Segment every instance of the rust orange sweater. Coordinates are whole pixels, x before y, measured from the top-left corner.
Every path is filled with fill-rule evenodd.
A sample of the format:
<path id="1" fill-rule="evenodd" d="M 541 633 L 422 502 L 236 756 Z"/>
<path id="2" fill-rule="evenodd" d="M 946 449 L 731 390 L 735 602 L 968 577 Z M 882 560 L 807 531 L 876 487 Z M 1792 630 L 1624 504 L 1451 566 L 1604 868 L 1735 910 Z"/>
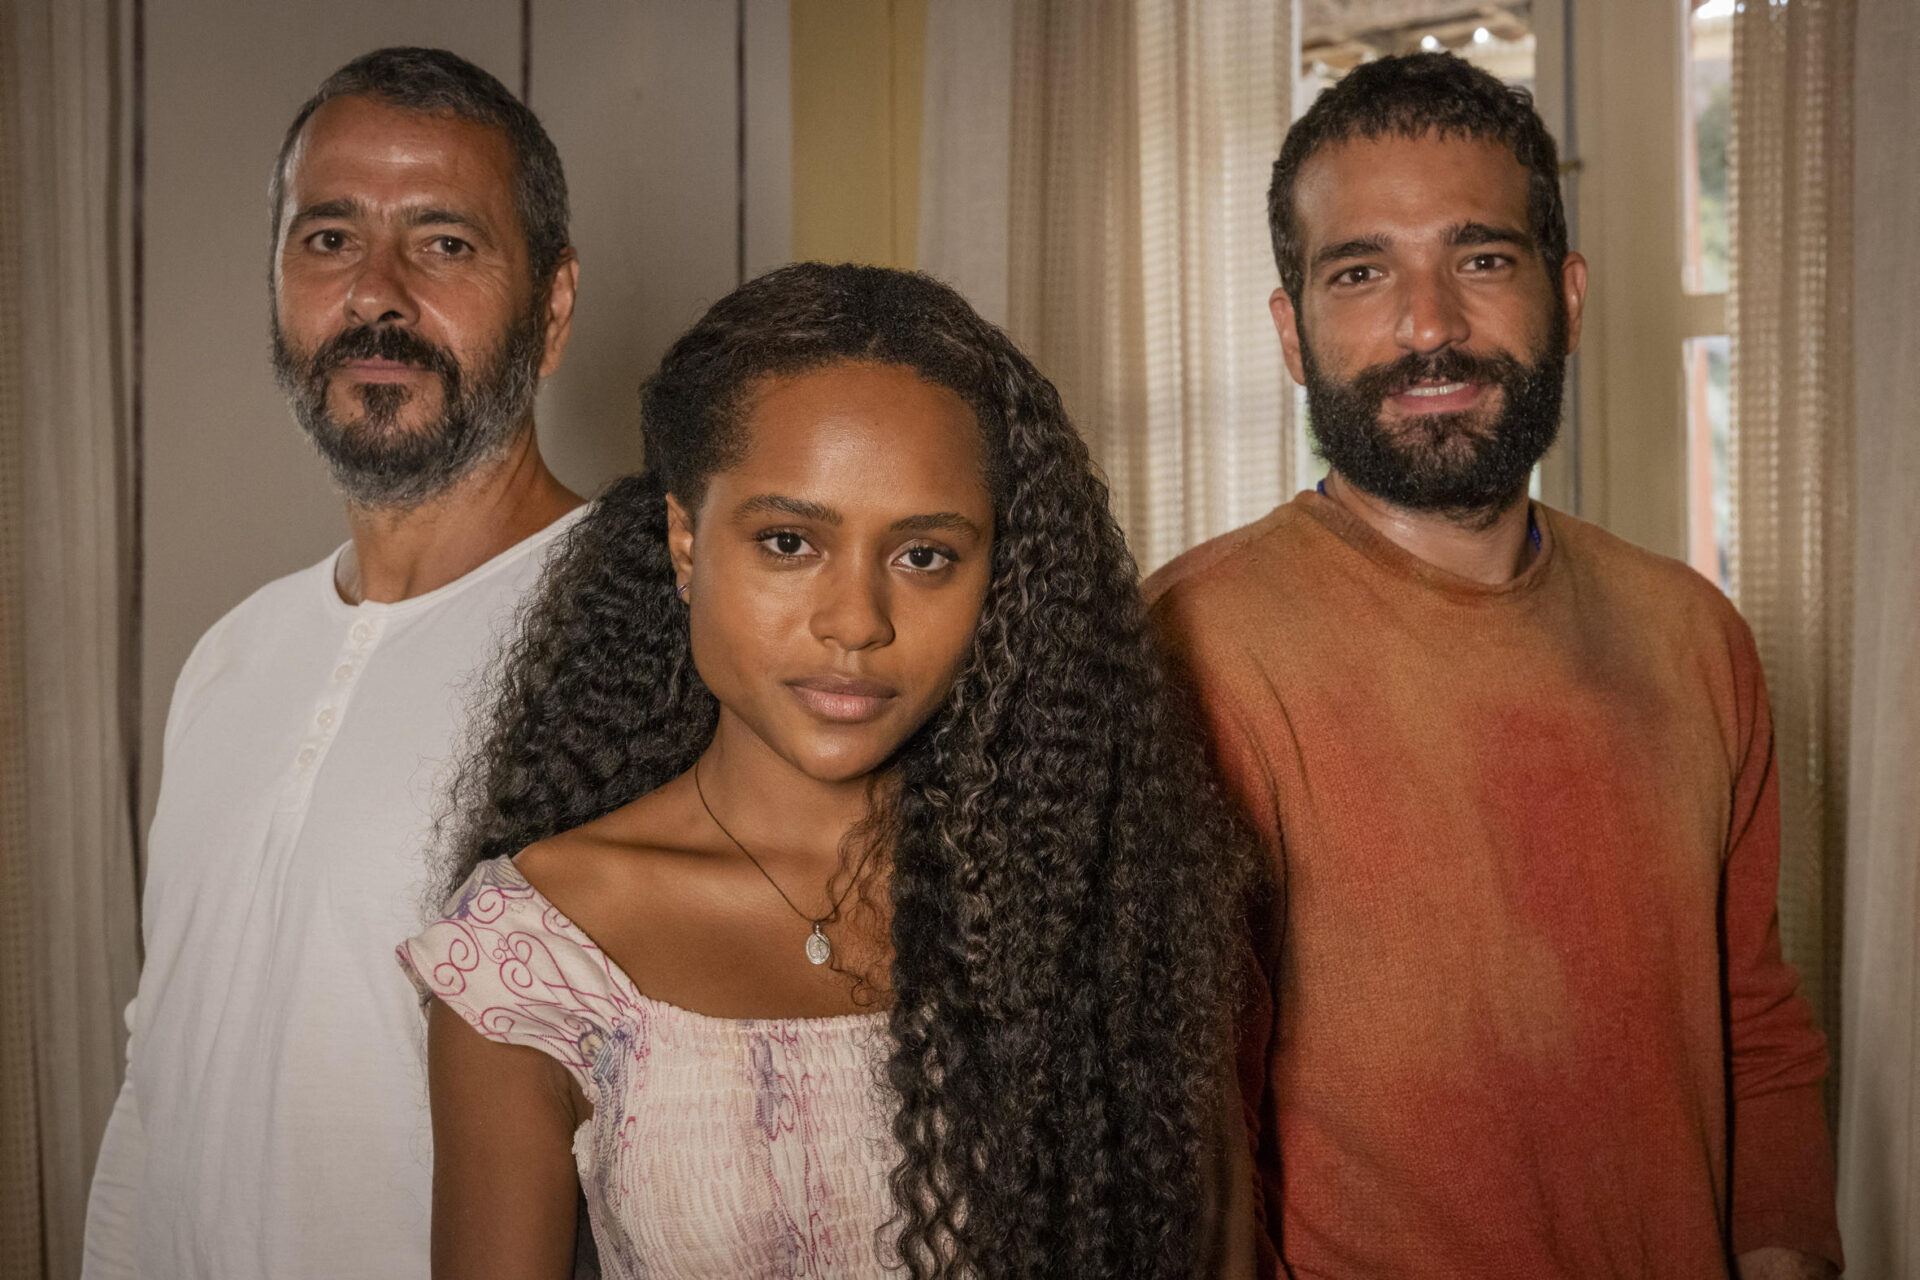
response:
<path id="1" fill-rule="evenodd" d="M 1256 524 L 1190 551 L 1147 583 L 1155 619 L 1205 707 L 1222 773 L 1271 848 L 1277 884 L 1255 925 L 1265 968 L 1245 1022 L 1243 1084 L 1259 1150 L 1268 1236 L 1297 1278 L 1687 1278 L 1726 1276 L 1729 1254 L 1775 1244 L 1839 1259 L 1830 1157 L 1819 1093 L 1825 1049 L 1780 952 L 1775 911 L 1779 832 L 1771 727 L 1761 671 L 1749 631 L 1723 596 L 1692 571 L 1546 508 L 1534 508 L 1544 544 L 1525 573 L 1502 587 L 1479 586 L 1416 560 L 1325 497 L 1309 491 Z"/>

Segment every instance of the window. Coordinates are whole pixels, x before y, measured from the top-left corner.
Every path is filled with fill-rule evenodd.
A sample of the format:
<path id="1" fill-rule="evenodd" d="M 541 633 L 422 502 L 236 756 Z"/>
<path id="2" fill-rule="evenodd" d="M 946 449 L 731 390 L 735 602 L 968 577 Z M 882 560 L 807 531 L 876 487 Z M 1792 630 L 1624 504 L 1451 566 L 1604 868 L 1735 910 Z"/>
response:
<path id="1" fill-rule="evenodd" d="M 1643 547 L 1690 562 L 1715 582 L 1723 581 L 1728 513 L 1727 482 L 1727 130 L 1732 0 L 1540 0 L 1534 12 L 1556 7 L 1568 14 L 1573 146 L 1567 148 L 1579 174 L 1573 204 L 1576 245 L 1593 264 L 1584 331 L 1576 368 L 1580 421 L 1577 512 Z"/>
<path id="2" fill-rule="evenodd" d="M 1688 312 L 1696 323 L 1719 332 L 1693 334 L 1685 339 L 1683 360 L 1687 385 L 1688 559 L 1693 566 L 1723 588 L 1727 588 L 1731 506 L 1728 478 L 1728 342 L 1724 326 L 1730 239 L 1728 211 L 1728 137 L 1731 113 L 1731 28 L 1735 0 L 1676 0 L 1684 9 L 1683 101 L 1680 110 L 1682 186 L 1683 285 L 1694 301 Z"/>

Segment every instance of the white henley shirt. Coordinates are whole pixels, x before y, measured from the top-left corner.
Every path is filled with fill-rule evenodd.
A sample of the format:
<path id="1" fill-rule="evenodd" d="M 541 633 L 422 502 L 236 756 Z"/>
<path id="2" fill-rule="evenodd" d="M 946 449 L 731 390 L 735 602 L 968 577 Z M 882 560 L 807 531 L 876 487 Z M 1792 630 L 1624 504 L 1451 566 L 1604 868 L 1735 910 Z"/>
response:
<path id="1" fill-rule="evenodd" d="M 145 963 L 129 1017 L 128 1073 L 103 1142 L 88 1209 L 85 1280 L 356 1280 L 426 1280 L 429 1270 L 431 1148 L 419 999 L 392 961 L 394 945 L 419 929 L 437 874 L 426 856 L 438 789 L 447 779 L 483 671 L 575 511 L 448 585 L 404 602 L 345 604 L 334 587 L 334 556 L 262 588 L 207 631 L 183 668 L 171 703 L 144 896 Z"/>

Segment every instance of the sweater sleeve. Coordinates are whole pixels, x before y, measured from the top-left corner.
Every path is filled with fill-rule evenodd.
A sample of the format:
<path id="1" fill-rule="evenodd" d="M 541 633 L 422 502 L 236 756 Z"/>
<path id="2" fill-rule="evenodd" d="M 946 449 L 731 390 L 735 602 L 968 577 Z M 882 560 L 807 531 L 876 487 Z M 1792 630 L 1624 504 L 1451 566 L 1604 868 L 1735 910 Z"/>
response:
<path id="1" fill-rule="evenodd" d="M 1731 1244 L 1735 1255 L 1767 1246 L 1795 1249 L 1844 1265 L 1836 1217 L 1834 1169 L 1820 1086 L 1828 1066 L 1824 1037 L 1814 1026 L 1810 1007 L 1798 992 L 1798 976 L 1782 955 L 1777 904 L 1781 848 L 1780 786 L 1764 678 L 1750 631 L 1736 619 L 1731 643 L 1741 728 L 1723 890 L 1732 1097 Z"/>

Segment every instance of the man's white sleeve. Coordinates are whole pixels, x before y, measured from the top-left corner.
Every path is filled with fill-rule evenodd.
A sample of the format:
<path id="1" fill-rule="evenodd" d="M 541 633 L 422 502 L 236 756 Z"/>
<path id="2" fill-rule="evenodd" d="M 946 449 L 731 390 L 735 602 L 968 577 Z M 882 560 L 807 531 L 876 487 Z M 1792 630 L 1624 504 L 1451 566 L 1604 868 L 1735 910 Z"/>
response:
<path id="1" fill-rule="evenodd" d="M 133 1280 L 137 1273 L 135 1235 L 144 1188 L 146 1161 L 146 1140 L 132 1073 L 129 1069 L 105 1130 L 91 1188 L 85 1229 L 82 1280 Z M 137 999 L 129 1004 L 125 1016 L 129 1031 L 128 1056 L 131 1065 Z"/>

